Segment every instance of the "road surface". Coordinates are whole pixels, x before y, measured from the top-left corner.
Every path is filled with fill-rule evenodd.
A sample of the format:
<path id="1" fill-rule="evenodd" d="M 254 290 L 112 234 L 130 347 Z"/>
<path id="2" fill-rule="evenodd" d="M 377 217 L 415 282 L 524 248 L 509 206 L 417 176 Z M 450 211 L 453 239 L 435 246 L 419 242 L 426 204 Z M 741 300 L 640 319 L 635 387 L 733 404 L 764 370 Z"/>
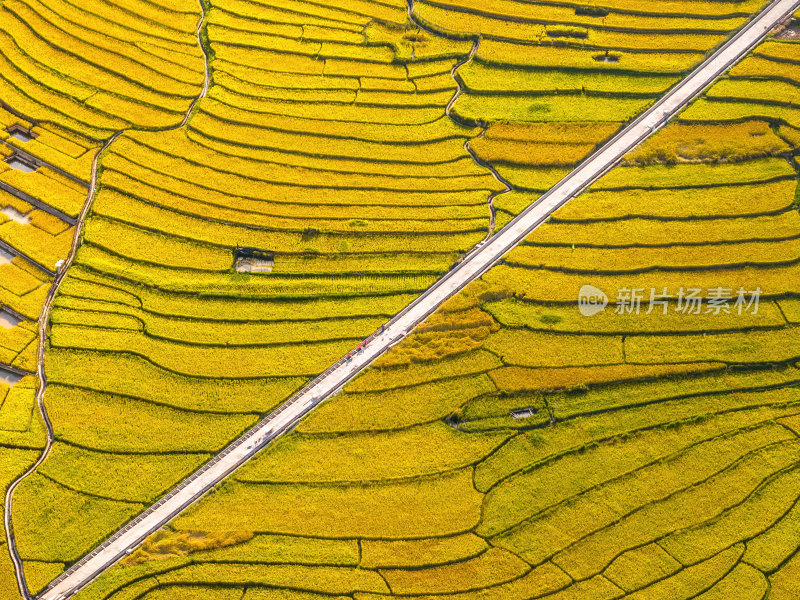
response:
<path id="1" fill-rule="evenodd" d="M 444 302 L 486 271 L 519 242 L 540 225 L 556 210 L 617 164 L 627 152 L 639 144 L 684 107 L 727 69 L 740 59 L 770 31 L 800 5 L 800 0 L 776 0 L 659 101 L 624 129 L 496 234 L 480 244 L 457 266 L 391 320 L 382 331 L 376 332 L 363 350 L 354 354 L 351 360 L 341 359 L 156 503 L 125 526 L 59 577 L 37 597 L 41 600 L 63 600 L 87 584 L 152 533 L 164 525 L 255 454 L 266 444 L 290 428 L 322 400 L 336 393 L 353 377 L 400 340 Z"/>

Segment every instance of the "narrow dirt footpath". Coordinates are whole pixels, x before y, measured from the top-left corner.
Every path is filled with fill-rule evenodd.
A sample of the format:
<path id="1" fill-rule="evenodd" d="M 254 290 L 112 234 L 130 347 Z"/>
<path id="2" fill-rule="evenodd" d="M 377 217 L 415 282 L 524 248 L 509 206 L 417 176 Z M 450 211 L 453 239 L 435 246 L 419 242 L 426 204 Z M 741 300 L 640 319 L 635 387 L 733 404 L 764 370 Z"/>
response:
<path id="1" fill-rule="evenodd" d="M 471 140 L 469 139 L 464 143 L 464 148 L 470 155 L 476 164 L 490 171 L 494 178 L 506 188 L 503 190 L 491 192 L 487 200 L 490 216 L 487 234 L 484 239 L 475 247 L 479 247 L 484 243 L 494 234 L 496 215 L 494 201 L 497 196 L 510 192 L 515 189 L 511 183 L 503 177 L 499 173 L 492 165 L 480 158 L 470 145 Z M 455 64 L 451 70 L 451 76 L 457 85 L 458 89 L 447 105 L 445 111 L 446 116 L 457 124 L 481 128 L 481 132 L 476 137 L 484 137 L 489 126 L 482 122 L 472 122 L 466 123 L 454 118 L 451 114 L 452 109 L 458 99 L 464 92 L 464 85 L 457 73 L 458 69 L 472 61 L 479 47 L 481 36 L 477 35 L 473 40 L 473 44 L 468 56 Z M 420 20 L 414 12 L 414 0 L 407 0 L 407 10 L 410 21 L 424 31 L 432 35 L 442 37 L 443 33 L 433 29 Z"/>
<path id="2" fill-rule="evenodd" d="M 83 225 L 92 208 L 97 191 L 99 162 L 102 155 L 126 130 L 121 130 L 114 133 L 102 146 L 94 156 L 87 198 L 78 217 L 69 254 L 55 276 L 44 303 L 38 322 L 39 343 L 37 359 L 37 373 L 39 381 L 36 397 L 37 406 L 47 431 L 46 444 L 38 460 L 24 473 L 10 484 L 6 492 L 4 508 L 4 525 L 9 552 L 11 556 L 20 593 L 25 600 L 31 599 L 24 572 L 22 560 L 17 549 L 12 520 L 13 506 L 13 494 L 22 481 L 34 473 L 50 454 L 54 440 L 54 431 L 44 401 L 47 382 L 45 371 L 45 352 L 50 315 L 54 299 L 71 265 L 82 242 Z M 201 15 L 198 22 L 196 33 L 198 44 L 203 54 L 205 71 L 203 85 L 199 94 L 191 103 L 180 123 L 163 131 L 180 129 L 187 124 L 199 101 L 207 95 L 210 83 L 210 71 L 208 50 L 203 43 L 202 35 L 206 17 L 206 12 L 203 0 L 198 0 Z"/>

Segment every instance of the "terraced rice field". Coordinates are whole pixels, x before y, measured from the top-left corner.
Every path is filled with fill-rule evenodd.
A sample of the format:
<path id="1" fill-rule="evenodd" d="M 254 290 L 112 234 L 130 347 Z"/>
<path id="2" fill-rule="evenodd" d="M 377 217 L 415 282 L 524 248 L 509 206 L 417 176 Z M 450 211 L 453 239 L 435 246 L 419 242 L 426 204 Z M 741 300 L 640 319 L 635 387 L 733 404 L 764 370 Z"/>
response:
<path id="1" fill-rule="evenodd" d="M 455 38 L 481 36 L 474 59 L 457 70 L 457 77 L 466 89 L 452 108 L 454 117 L 464 122 L 490 125 L 484 135 L 470 143 L 479 158 L 492 164 L 515 189 L 496 198 L 497 225 L 501 226 L 570 171 L 599 144 L 616 132 L 620 125 L 640 113 L 687 74 L 707 52 L 718 45 L 762 5 L 758 2 L 709 2 L 631 3 L 626 0 L 597 3 L 566 2 L 557 4 L 504 0 L 487 2 L 475 0 L 417 0 L 413 3 L 417 20 L 432 30 Z"/>
<path id="2" fill-rule="evenodd" d="M 25 375 L 14 387 L 0 383 L 0 442 L 4 487 L 38 458 L 46 434 L 34 408 L 39 317 L 59 260 L 68 257 L 82 208 L 92 202 L 75 255 L 49 312 L 44 399 L 56 439 L 45 461 L 14 493 L 13 527 L 28 587 L 35 592 L 377 328 L 682 77 L 763 5 L 759 2 L 575 3 L 416 1 L 411 9 L 399 0 L 327 2 L 239 0 L 111 0 L 84 6 L 62 0 L 6 0 L 0 7 L 0 119 L 5 157 L 17 151 L 36 171 L 0 170 L 0 303 L 0 361 Z M 364 375 L 191 510 L 76 597 L 85 600 L 408 598 L 726 598 L 796 597 L 798 381 L 797 164 L 800 124 L 793 121 L 792 65 L 800 62 L 798 45 L 769 40 L 666 128 L 555 217 Z M 667 314 L 613 314 L 615 292 L 621 288 L 762 290 L 757 313 L 683 314 L 669 303 Z M 576 311 L 577 290 L 589 282 L 612 296 L 607 312 L 588 318 Z M 273 256 L 268 273 L 246 271 L 238 247 L 259 248 Z M 0 592 L 14 598 L 16 584 L 3 547 Z M 37 134 L 29 142 L 13 137 L 14 125 Z"/>
<path id="3" fill-rule="evenodd" d="M 771 72 L 740 74 L 750 60 L 772 51 L 800 60 L 800 45 L 767 42 L 670 125 L 629 155 L 623 164 L 565 207 L 481 279 L 453 299 L 374 367 L 316 410 L 298 426 L 77 597 L 83 600 L 200 598 L 291 599 L 341 598 L 554 599 L 791 599 L 800 593 L 798 470 L 800 424 L 797 243 L 800 221 L 796 206 L 798 130 L 785 120 L 770 88 Z M 582 317 L 575 300 L 584 284 L 594 285 L 610 296 L 605 312 Z M 735 115 L 713 107 L 733 84 L 740 86 Z M 640 310 L 619 301 L 627 288 L 643 295 Z M 705 299 L 697 315 L 684 301 L 694 288 Z M 747 302 L 735 304 L 740 289 Z"/>
<path id="4" fill-rule="evenodd" d="M 0 151 L 6 160 L 0 164 L 0 457 L 2 461 L 0 480 L 4 504 L 7 487 L 38 459 L 46 442 L 46 430 L 36 406 L 36 394 L 39 383 L 36 373 L 39 348 L 38 320 L 57 269 L 56 263 L 67 258 L 75 232 L 75 220 L 86 198 L 92 160 L 98 143 L 53 124 L 34 124 L 0 107 Z M 0 566 L 0 594 L 12 599 L 18 592 L 4 538 Z"/>
<path id="5" fill-rule="evenodd" d="M 38 591 L 53 575 L 203 462 L 256 419 L 393 315 L 487 234 L 490 225 L 489 194 L 504 187 L 463 148 L 466 140 L 481 130 L 456 125 L 444 112 L 458 88 L 449 71 L 468 53 L 472 42 L 430 41 L 424 62 L 405 64 L 392 47 L 404 43 L 405 6 L 362 5 L 355 11 L 327 9 L 319 16 L 304 15 L 300 24 L 291 11 L 273 11 L 275 23 L 266 25 L 252 15 L 265 15 L 263 4 L 222 4 L 207 8 L 200 35 L 212 60 L 213 85 L 192 113 L 187 127 L 156 131 L 145 119 L 119 136 L 102 157 L 98 189 L 77 256 L 61 286 L 51 314 L 45 402 L 54 424 L 56 443 L 44 466 L 22 484 L 15 497 L 23 509 L 13 523 L 30 588 Z M 236 246 L 264 248 L 276 255 L 269 277 L 233 270 Z M 149 480 L 147 489 L 138 489 L 141 478 Z"/>
<path id="6" fill-rule="evenodd" d="M 0 165 L 0 455 L 3 465 L 0 482 L 5 502 L 6 487 L 38 460 L 48 436 L 35 403 L 39 382 L 36 373 L 39 348 L 38 322 L 60 263 L 68 258 L 75 234 L 75 225 L 88 197 L 93 163 L 102 143 L 115 129 L 172 126 L 179 124 L 203 81 L 204 59 L 194 36 L 198 20 L 195 8 L 180 13 L 144 3 L 133 6 L 103 4 L 84 10 L 65 2 L 7 2 L 0 7 L 0 148 L 4 161 Z M 16 598 L 18 591 L 4 535 L 0 571 L 0 596 Z M 162 28 L 154 27 L 157 18 L 165 22 Z M 174 54 L 183 46 L 183 57 Z M 193 64 L 196 73 L 187 77 Z M 48 579 L 46 567 L 41 576 Z"/>
<path id="7" fill-rule="evenodd" d="M 198 4 L 189 0 L 172 0 L 160 4 L 141 0 L 96 3 L 91 6 L 78 6 L 64 0 L 16 0 L 4 3 L 0 15 L 0 46 L 2 50 L 0 89 L 5 103 L 35 120 L 53 122 L 95 139 L 106 139 L 115 131 L 125 128 L 165 128 L 179 123 L 204 80 L 204 57 L 197 42 Z"/>

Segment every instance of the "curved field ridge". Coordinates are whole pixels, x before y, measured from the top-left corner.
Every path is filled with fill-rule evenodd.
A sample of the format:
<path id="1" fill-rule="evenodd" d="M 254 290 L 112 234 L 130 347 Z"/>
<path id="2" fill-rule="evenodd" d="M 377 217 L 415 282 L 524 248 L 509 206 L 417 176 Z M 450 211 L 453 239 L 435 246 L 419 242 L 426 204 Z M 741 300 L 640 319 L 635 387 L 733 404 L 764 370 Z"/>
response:
<path id="1" fill-rule="evenodd" d="M 557 212 L 499 264 L 446 303 L 411 335 L 212 493 L 77 596 L 80 600 L 203 598 L 348 598 L 364 600 L 398 597 L 426 600 L 614 598 L 679 600 L 793 598 L 798 595 L 800 412 L 796 246 L 800 220 L 794 201 L 798 178 L 792 156 L 800 138 L 769 101 L 750 100 L 747 118 L 701 115 L 723 78 L 683 114 L 626 157 L 622 165 Z M 759 311 L 686 314 L 672 297 L 663 309 L 615 312 L 618 288 L 667 288 L 675 294 L 679 287 L 762 289 Z M 588 282 L 607 292 L 611 302 L 604 312 L 586 318 L 577 310 L 578 289 Z M 188 535 L 221 537 L 225 531 L 247 532 L 247 541 L 192 550 L 178 542 Z M 780 43 L 782 57 L 800 56 L 800 45 Z"/>

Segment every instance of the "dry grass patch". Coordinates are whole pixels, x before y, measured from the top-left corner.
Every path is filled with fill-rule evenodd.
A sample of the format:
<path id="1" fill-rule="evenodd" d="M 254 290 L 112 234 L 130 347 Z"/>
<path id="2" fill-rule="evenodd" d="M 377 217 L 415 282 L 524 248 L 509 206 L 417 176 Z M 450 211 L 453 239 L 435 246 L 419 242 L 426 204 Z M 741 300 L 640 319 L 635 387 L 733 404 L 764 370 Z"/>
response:
<path id="1" fill-rule="evenodd" d="M 182 556 L 196 552 L 218 549 L 243 543 L 251 540 L 254 536 L 253 532 L 245 531 L 178 531 L 160 530 L 148 537 L 135 551 L 120 562 L 120 566 L 131 566 L 149 561 L 166 560 L 178 556 Z"/>

